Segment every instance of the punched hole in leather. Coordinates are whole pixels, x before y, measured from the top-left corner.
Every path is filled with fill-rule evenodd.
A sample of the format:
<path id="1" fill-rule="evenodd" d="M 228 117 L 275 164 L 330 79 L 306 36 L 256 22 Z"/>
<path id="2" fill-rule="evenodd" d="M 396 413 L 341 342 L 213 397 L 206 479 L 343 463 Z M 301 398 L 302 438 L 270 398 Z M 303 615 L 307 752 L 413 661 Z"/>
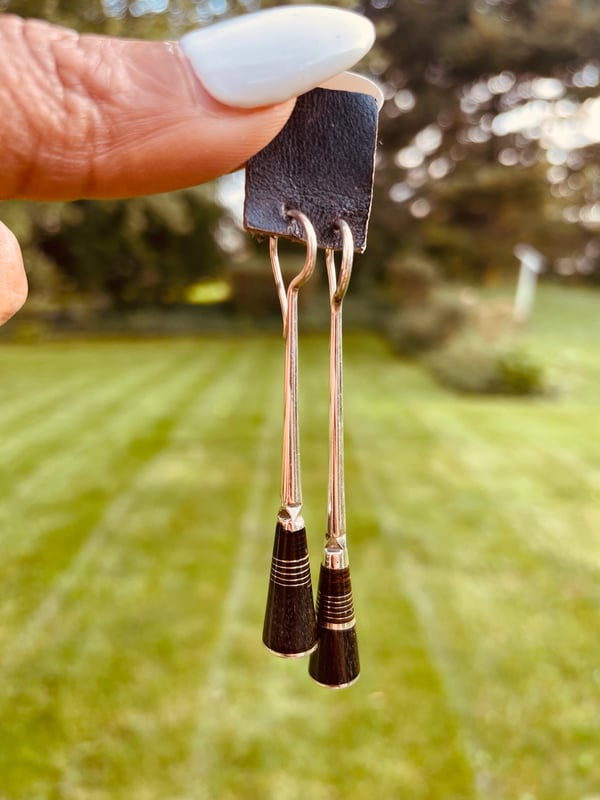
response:
<path id="1" fill-rule="evenodd" d="M 374 98 L 366 94 L 318 88 L 300 96 L 289 121 L 274 140 L 248 162 L 246 169 L 246 187 L 244 213 L 244 227 L 252 233 L 262 236 L 276 236 L 304 242 L 303 231 L 299 223 L 285 214 L 287 210 L 296 209 L 307 215 L 316 230 L 318 247 L 336 250 L 342 250 L 342 239 L 336 223 L 343 218 L 351 228 L 356 252 L 365 252 L 372 197 L 377 134 L 378 108 Z"/>

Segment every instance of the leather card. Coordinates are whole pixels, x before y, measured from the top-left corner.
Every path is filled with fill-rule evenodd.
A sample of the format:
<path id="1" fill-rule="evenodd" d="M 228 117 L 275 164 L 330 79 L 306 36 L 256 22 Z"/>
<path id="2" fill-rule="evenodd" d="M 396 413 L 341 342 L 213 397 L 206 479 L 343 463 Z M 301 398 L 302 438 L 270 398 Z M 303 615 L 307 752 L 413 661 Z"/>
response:
<path id="1" fill-rule="evenodd" d="M 260 235 L 276 236 L 303 241 L 304 237 L 300 223 L 286 216 L 286 210 L 297 209 L 307 215 L 315 229 L 319 247 L 340 250 L 343 244 L 335 223 L 342 217 L 352 230 L 355 251 L 362 252 L 366 249 L 367 230 L 372 198 L 377 132 L 378 111 L 375 99 L 368 95 L 336 90 L 314 89 L 298 98 L 293 113 L 286 125 L 274 140 L 248 162 L 246 170 L 246 190 L 244 212 L 244 226 L 248 231 Z"/>

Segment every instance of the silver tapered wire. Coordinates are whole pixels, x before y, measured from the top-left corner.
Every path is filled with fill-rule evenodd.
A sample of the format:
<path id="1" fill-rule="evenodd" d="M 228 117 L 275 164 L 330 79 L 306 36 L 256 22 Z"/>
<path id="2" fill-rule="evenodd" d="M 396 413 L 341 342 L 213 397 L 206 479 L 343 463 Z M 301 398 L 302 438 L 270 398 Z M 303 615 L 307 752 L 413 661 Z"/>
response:
<path id="1" fill-rule="evenodd" d="M 270 237 L 270 256 L 276 286 L 282 313 L 285 342 L 284 420 L 283 442 L 280 522 L 287 530 L 297 530 L 305 526 L 301 516 L 302 500 L 299 449 L 298 414 L 298 331 L 297 327 L 298 309 L 298 291 L 311 277 L 315 267 L 317 251 L 316 233 L 309 219 L 301 211 L 291 210 L 286 213 L 299 221 L 303 228 L 306 238 L 306 256 L 304 266 L 300 273 L 293 278 L 286 291 L 283 279 L 277 249 L 277 237 Z"/>
<path id="2" fill-rule="evenodd" d="M 345 498 L 343 408 L 343 359 L 342 336 L 342 303 L 347 291 L 352 272 L 353 258 L 353 241 L 350 227 L 343 219 L 337 223 L 342 236 L 343 248 L 339 276 L 336 272 L 334 252 L 328 248 L 326 252 L 326 262 L 330 293 L 331 317 L 330 347 L 329 414 L 329 439 L 330 443 L 329 458 L 328 502 L 327 537 L 325 553 L 325 565 L 332 568 L 339 568 L 347 566 Z"/>

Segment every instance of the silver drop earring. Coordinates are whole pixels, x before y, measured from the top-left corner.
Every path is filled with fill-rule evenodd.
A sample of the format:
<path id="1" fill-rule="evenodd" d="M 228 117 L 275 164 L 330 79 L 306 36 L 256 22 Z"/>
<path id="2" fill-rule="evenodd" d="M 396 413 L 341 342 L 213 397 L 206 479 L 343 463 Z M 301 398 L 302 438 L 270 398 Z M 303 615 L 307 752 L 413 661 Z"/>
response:
<path id="1" fill-rule="evenodd" d="M 342 303 L 347 291 L 352 271 L 353 255 L 352 233 L 347 223 L 341 220 L 336 224 L 342 234 L 343 248 L 339 275 L 336 274 L 334 250 L 326 250 L 326 258 L 330 299 L 329 442 L 328 510 L 326 539 L 320 571 L 317 601 L 317 626 L 318 646 L 310 658 L 309 673 L 318 684 L 332 688 L 348 687 L 359 678 L 360 668 L 347 542 L 346 522 L 344 466 L 342 313 Z"/>
<path id="2" fill-rule="evenodd" d="M 292 210 L 287 213 L 302 225 L 306 238 L 306 257 L 303 269 L 285 288 L 278 256 L 277 237 L 270 237 L 270 257 L 282 313 L 285 343 L 283 452 L 282 460 L 281 503 L 277 519 L 263 631 L 263 642 L 272 653 L 289 658 L 299 657 L 311 652 L 316 647 L 316 624 L 306 532 L 302 512 L 302 503 L 298 419 L 298 291 L 310 278 L 314 270 L 317 251 L 316 233 L 308 218 L 300 212 Z"/>

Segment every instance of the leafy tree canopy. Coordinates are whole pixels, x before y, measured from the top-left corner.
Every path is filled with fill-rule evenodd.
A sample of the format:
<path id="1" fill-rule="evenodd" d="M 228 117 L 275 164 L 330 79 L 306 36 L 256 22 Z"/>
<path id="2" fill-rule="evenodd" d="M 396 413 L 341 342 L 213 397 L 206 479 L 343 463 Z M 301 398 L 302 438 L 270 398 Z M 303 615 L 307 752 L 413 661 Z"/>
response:
<path id="1" fill-rule="evenodd" d="M 600 8 L 594 0 L 372 0 L 357 7 L 355 3 L 337 2 L 371 17 L 378 31 L 377 45 L 361 67 L 382 84 L 387 100 L 381 115 L 379 162 L 369 244 L 360 274 L 378 278 L 388 261 L 415 252 L 429 257 L 450 277 L 475 279 L 494 271 L 514 268 L 513 245 L 525 240 L 537 246 L 563 271 L 593 272 L 600 252 L 600 171 L 598 166 L 600 115 Z M 26 16 L 38 16 L 82 30 L 148 38 L 176 37 L 189 28 L 277 3 L 254 0 L 106 0 L 83 4 L 68 0 L 9 0 L 2 8 Z M 39 245 L 74 281 L 72 263 L 64 260 L 64 236 L 76 236 L 75 229 L 95 207 L 107 220 L 116 213 L 124 238 L 122 244 L 146 262 L 150 274 L 163 269 L 144 243 L 161 223 L 176 238 L 172 219 L 140 199 L 126 212 L 96 204 L 78 207 L 75 225 L 71 210 L 60 224 L 61 247 L 43 233 Z M 209 222 L 198 227 L 207 235 L 218 228 L 218 213 L 205 193 L 200 208 Z M 88 254 L 86 267 L 80 267 L 82 286 L 88 286 L 92 260 Z M 137 229 L 130 221 L 143 206 L 146 223 Z M 170 274 L 179 286 L 186 270 L 170 266 Z M 225 254 L 215 244 L 213 264 L 224 264 Z M 89 236 L 102 232 L 100 219 L 91 224 Z M 93 270 L 108 269 L 105 258 L 95 260 Z M 157 282 L 167 294 L 169 280 Z M 173 245 L 169 253 L 187 254 Z M 134 269 L 131 280 L 141 280 Z M 160 248 L 156 232 L 153 247 Z"/>

